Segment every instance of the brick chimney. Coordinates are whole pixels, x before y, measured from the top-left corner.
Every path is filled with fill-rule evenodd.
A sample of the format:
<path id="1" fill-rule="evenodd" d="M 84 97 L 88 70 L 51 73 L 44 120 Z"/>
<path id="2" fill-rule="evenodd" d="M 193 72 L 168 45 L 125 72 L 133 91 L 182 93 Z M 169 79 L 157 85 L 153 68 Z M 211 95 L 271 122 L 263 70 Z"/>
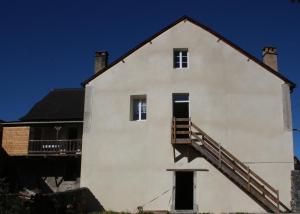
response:
<path id="1" fill-rule="evenodd" d="M 274 47 L 265 47 L 261 50 L 263 50 L 263 60 L 264 64 L 268 65 L 270 67 L 276 71 L 278 71 L 277 58 L 277 49 Z"/>
<path id="2" fill-rule="evenodd" d="M 96 73 L 106 67 L 108 63 L 108 55 L 109 55 L 107 51 L 97 51 L 99 52 L 95 52 L 95 59 L 94 72 Z"/>

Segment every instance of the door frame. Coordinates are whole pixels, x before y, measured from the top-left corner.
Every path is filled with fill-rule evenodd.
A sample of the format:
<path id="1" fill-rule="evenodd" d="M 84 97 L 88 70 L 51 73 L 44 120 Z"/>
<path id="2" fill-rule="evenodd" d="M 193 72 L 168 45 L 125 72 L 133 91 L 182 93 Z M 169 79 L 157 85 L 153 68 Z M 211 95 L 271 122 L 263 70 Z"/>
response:
<path id="1" fill-rule="evenodd" d="M 188 95 L 188 100 L 179 101 L 176 103 L 188 103 L 188 114 L 189 116 L 187 117 L 191 117 L 190 102 L 190 93 L 182 92 L 178 93 L 172 93 L 172 119 L 174 116 L 174 111 L 175 95 Z"/>
<path id="2" fill-rule="evenodd" d="M 197 202 L 196 194 L 197 188 L 197 182 L 196 184 L 197 178 L 197 170 L 191 169 L 179 169 L 173 171 L 173 186 L 171 208 L 171 213 L 198 213 L 198 206 L 196 202 Z M 176 200 L 175 202 L 176 186 L 176 172 L 192 172 L 193 174 L 193 209 L 189 210 L 176 210 L 175 207 Z"/>

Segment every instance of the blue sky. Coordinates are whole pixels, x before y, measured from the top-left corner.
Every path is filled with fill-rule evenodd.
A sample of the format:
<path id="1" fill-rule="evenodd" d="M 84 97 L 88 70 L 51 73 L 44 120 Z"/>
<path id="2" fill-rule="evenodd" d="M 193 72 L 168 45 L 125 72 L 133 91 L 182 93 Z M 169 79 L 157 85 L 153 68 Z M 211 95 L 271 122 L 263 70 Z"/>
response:
<path id="1" fill-rule="evenodd" d="M 293 3 L 289 0 L 238 0 L 193 0 L 152 1 L 134 0 L 120 1 L 112 0 L 108 1 L 92 0 L 78 1 L 58 0 L 0 0 L 0 70 L 1 74 L 0 95 L 0 118 L 6 120 L 16 120 L 23 115 L 40 99 L 52 89 L 59 88 L 80 87 L 80 83 L 93 73 L 93 62 L 94 52 L 100 50 L 107 50 L 110 54 L 110 62 L 162 28 L 184 15 L 188 15 L 210 27 L 255 56 L 261 58 L 261 48 L 270 45 L 278 47 L 279 71 L 300 87 L 300 23 L 300 3 Z M 297 87 L 292 94 L 293 124 L 295 128 L 300 128 L 300 100 L 299 90 Z M 300 132 L 294 134 L 295 152 L 300 158 Z"/>

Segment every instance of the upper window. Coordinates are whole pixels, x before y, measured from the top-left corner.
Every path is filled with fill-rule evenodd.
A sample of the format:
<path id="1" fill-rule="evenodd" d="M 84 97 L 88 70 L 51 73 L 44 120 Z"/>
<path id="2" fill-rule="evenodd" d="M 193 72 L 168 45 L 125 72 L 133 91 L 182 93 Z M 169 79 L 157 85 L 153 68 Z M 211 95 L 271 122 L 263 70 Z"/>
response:
<path id="1" fill-rule="evenodd" d="M 188 68 L 188 49 L 184 48 L 180 48 L 182 49 L 174 49 L 173 54 L 173 64 L 174 68 Z"/>
<path id="2" fill-rule="evenodd" d="M 138 96 L 131 96 L 131 120 L 136 121 L 146 120 L 147 111 L 147 107 L 146 96 L 144 95 L 140 95 Z"/>

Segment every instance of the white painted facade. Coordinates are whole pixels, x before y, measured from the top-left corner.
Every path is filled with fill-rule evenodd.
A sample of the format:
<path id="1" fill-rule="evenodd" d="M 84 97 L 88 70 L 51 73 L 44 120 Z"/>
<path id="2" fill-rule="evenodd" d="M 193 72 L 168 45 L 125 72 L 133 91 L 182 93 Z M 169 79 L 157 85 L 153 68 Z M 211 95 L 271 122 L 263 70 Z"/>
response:
<path id="1" fill-rule="evenodd" d="M 175 163 L 171 141 L 172 93 L 189 93 L 191 120 L 273 186 L 279 190 L 281 200 L 290 207 L 291 193 L 290 173 L 293 168 L 293 145 L 291 127 L 287 125 L 291 122 L 283 115 L 289 113 L 289 91 L 285 82 L 215 36 L 198 26 L 188 21 L 181 21 L 139 49 L 128 56 L 88 83 L 86 89 L 81 178 L 81 187 L 88 187 L 106 210 L 135 211 L 138 206 L 145 205 L 143 210 L 171 210 L 173 201 L 172 196 L 174 181 L 174 173 L 166 169 L 208 169 L 208 172 L 198 171 L 195 177 L 195 204 L 200 212 L 264 212 L 263 209 L 203 158 L 196 158 L 190 162 L 185 158 Z M 143 121 L 130 121 L 130 99 L 131 95 L 147 95 L 147 119 Z M 173 48 L 188 48 L 189 64 L 187 69 L 173 69 Z M 147 203 L 159 195 L 158 199 L 148 204 Z"/>

